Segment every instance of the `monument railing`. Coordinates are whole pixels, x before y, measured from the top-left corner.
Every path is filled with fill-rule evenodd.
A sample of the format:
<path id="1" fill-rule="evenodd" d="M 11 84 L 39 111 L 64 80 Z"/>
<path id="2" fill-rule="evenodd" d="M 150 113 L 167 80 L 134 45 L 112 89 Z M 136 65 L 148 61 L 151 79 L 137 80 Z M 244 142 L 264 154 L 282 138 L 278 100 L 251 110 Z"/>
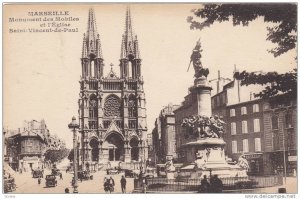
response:
<path id="1" fill-rule="evenodd" d="M 277 186 L 282 185 L 283 181 L 283 177 L 278 175 L 273 176 L 260 176 L 238 177 L 232 177 L 220 178 L 222 181 L 224 190 L 252 189 L 259 188 Z M 186 191 L 195 192 L 199 190 L 201 183 L 200 179 L 172 179 L 172 180 L 164 178 L 148 178 L 147 181 L 147 190 L 155 192 L 177 192 Z M 139 189 L 142 185 L 141 180 L 136 180 L 135 185 L 135 189 Z"/>

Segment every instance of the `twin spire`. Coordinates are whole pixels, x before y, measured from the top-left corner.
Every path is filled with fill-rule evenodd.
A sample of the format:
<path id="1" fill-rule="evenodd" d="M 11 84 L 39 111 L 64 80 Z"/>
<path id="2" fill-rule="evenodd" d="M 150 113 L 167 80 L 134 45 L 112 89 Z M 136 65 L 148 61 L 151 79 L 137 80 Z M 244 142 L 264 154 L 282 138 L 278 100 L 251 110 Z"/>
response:
<path id="1" fill-rule="evenodd" d="M 121 57 L 120 55 L 121 59 L 125 59 L 126 58 L 131 59 L 136 58 L 134 59 L 139 59 L 139 52 L 137 36 L 134 34 L 132 25 L 130 8 L 128 7 L 127 6 L 125 25 L 125 30 L 123 35 L 122 36 Z"/>
<path id="2" fill-rule="evenodd" d="M 100 58 L 103 59 L 102 54 L 101 43 L 99 34 L 97 33 L 96 20 L 94 11 L 91 7 L 89 10 L 88 24 L 87 31 L 87 32 L 88 33 L 84 34 L 83 43 L 82 54 L 82 58 L 86 58 L 91 57 L 92 59 L 96 58 Z"/>
<path id="3" fill-rule="evenodd" d="M 93 8 L 90 8 L 89 10 L 88 25 L 87 32 L 88 33 L 84 34 L 82 51 L 82 58 L 87 58 L 92 57 L 93 59 L 95 58 L 99 58 L 103 59 L 101 45 L 100 37 L 97 31 L 95 14 Z M 120 59 L 138 59 L 140 58 L 140 54 L 139 52 L 137 36 L 134 34 L 132 24 L 130 8 L 128 6 L 126 11 L 125 30 L 123 36 L 122 34 L 121 54 Z"/>

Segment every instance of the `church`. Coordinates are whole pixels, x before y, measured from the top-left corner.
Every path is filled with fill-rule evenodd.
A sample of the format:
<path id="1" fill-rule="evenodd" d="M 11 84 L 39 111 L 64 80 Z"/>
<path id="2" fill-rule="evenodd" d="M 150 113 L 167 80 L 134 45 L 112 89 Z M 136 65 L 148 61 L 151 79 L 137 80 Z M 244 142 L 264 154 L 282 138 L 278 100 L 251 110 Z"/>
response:
<path id="1" fill-rule="evenodd" d="M 79 147 L 79 152 L 80 156 L 79 163 L 85 168 L 95 170 L 119 166 L 122 168 L 142 167 L 148 159 L 146 109 L 145 105 L 146 101 L 143 87 L 144 83 L 141 73 L 141 61 L 138 40 L 132 28 L 131 12 L 128 7 L 126 11 L 125 28 L 120 46 L 121 51 L 119 61 L 120 77 L 112 70 L 112 64 L 109 74 L 103 74 L 104 64 L 104 59 L 102 53 L 100 36 L 97 31 L 96 26 L 96 22 L 94 9 L 90 8 L 89 12 L 87 32 L 83 35 L 82 54 L 81 58 L 82 72 L 80 79 L 80 91 L 78 103 L 79 107 L 80 142 Z"/>

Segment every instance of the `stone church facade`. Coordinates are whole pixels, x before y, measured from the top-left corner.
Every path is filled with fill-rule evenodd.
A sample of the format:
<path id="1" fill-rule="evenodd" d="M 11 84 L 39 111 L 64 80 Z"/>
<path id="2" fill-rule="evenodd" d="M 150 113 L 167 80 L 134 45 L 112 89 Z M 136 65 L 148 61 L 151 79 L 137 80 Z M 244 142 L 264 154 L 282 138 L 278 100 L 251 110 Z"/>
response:
<path id="1" fill-rule="evenodd" d="M 144 83 L 141 73 L 141 61 L 137 36 L 133 33 L 130 8 L 126 10 L 125 31 L 122 36 L 121 53 L 119 61 L 120 73 L 120 77 L 118 77 L 111 67 L 109 74 L 103 75 L 104 63 L 104 59 L 102 55 L 100 36 L 97 32 L 95 14 L 93 9 L 89 9 L 88 25 L 88 29 L 86 33 L 83 37 L 83 42 L 81 62 L 82 68 L 82 75 L 80 79 L 80 95 L 79 102 L 80 145 L 79 147 L 81 164 L 85 167 L 89 166 L 106 165 L 116 163 L 119 165 L 123 163 L 144 163 L 148 158 L 147 134 L 146 113 L 146 101 L 143 87 Z"/>

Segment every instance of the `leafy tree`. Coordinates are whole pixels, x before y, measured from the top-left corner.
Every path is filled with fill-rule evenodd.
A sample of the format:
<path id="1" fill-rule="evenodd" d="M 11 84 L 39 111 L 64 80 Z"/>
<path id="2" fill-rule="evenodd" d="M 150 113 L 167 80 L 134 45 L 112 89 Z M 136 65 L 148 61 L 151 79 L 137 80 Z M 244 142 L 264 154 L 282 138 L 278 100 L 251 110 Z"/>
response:
<path id="1" fill-rule="evenodd" d="M 189 16 L 187 20 L 190 24 L 190 28 L 202 30 L 204 28 L 209 27 L 216 22 L 222 22 L 232 20 L 234 26 L 239 25 L 247 26 L 252 21 L 262 16 L 265 22 L 272 22 L 272 27 L 267 28 L 269 32 L 266 39 L 278 45 L 273 49 L 267 51 L 271 53 L 276 57 L 281 55 L 296 47 L 297 37 L 297 4 L 293 3 L 277 3 L 269 4 L 271 3 L 241 4 L 228 4 L 205 4 L 203 8 L 195 9 L 192 11 L 196 17 L 200 17 L 203 21 L 199 22 L 195 20 L 192 16 Z M 293 71 L 283 74 L 278 74 L 277 72 L 259 73 L 248 72 L 244 71 L 235 73 L 235 78 L 241 81 L 241 85 L 245 85 L 247 86 L 251 84 L 266 85 L 265 89 L 260 92 L 255 94 L 255 97 L 259 97 L 265 99 L 272 98 L 280 102 L 287 102 L 288 100 L 295 99 L 297 95 L 297 71 L 295 68 Z"/>
<path id="2" fill-rule="evenodd" d="M 234 26 L 239 25 L 247 26 L 251 22 L 259 17 L 263 17 L 265 22 L 273 22 L 271 27 L 267 28 L 269 32 L 266 39 L 278 45 L 278 46 L 273 49 L 269 50 L 276 57 L 296 47 L 297 37 L 296 33 L 297 31 L 297 4 L 293 3 L 272 3 L 274 4 L 266 3 L 230 4 L 224 3 L 226 4 L 205 4 L 203 8 L 196 9 L 192 10 L 195 16 L 205 20 L 201 22 L 194 20 L 193 16 L 189 16 L 187 20 L 190 24 L 191 29 L 201 29 L 208 27 L 216 22 L 220 22 L 229 21 L 232 17 L 233 24 Z"/>
<path id="3" fill-rule="evenodd" d="M 245 85 L 247 86 L 251 84 L 264 85 L 266 86 L 261 92 L 253 94 L 255 95 L 253 96 L 258 97 L 263 99 L 267 99 L 272 98 L 276 101 L 280 103 L 286 103 L 297 98 L 297 71 L 295 68 L 293 71 L 283 74 L 279 74 L 276 72 L 269 72 L 265 74 L 257 74 L 252 72 L 248 73 L 249 72 L 244 71 L 240 73 L 239 72 L 235 73 L 234 77 L 239 80 L 241 80 L 241 85 Z"/>
<path id="4" fill-rule="evenodd" d="M 45 152 L 45 161 L 50 161 L 51 163 L 55 163 L 60 161 L 64 159 L 64 158 L 68 156 L 69 152 L 69 150 L 65 148 L 61 148 L 63 149 L 55 150 L 50 149 Z"/>

